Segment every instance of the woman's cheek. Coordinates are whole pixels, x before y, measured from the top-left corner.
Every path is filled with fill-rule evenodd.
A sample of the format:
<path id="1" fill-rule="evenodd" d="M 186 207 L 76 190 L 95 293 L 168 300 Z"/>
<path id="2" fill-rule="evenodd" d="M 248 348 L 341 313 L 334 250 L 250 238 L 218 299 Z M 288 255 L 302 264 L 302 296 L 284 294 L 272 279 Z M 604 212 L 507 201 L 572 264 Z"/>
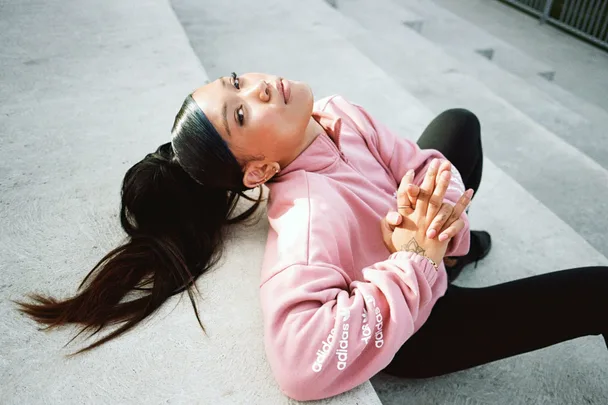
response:
<path id="1" fill-rule="evenodd" d="M 280 137 L 280 133 L 283 126 L 281 122 L 279 114 L 268 112 L 259 116 L 259 120 L 261 132 L 265 133 L 270 138 L 276 137 Z"/>

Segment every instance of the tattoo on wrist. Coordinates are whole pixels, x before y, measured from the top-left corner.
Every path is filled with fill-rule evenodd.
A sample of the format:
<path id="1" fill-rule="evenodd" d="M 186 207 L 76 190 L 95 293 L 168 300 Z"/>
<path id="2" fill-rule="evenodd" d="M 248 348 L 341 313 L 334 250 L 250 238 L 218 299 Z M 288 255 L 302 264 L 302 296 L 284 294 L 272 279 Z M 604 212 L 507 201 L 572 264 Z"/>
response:
<path id="1" fill-rule="evenodd" d="M 425 250 L 416 242 L 415 238 L 413 238 L 406 244 L 402 245 L 400 250 L 402 251 L 411 252 L 419 254 L 423 256 L 425 256 Z"/>

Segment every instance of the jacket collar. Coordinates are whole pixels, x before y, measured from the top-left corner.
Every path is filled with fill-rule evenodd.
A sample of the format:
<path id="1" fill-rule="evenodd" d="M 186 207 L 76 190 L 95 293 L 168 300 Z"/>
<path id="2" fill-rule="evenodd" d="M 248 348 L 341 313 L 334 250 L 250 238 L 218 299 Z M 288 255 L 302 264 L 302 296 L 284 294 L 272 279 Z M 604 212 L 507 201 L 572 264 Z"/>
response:
<path id="1" fill-rule="evenodd" d="M 295 171 L 302 170 L 309 172 L 318 172 L 324 170 L 335 162 L 340 156 L 341 151 L 340 146 L 340 137 L 342 125 L 342 121 L 340 117 L 325 111 L 314 111 L 311 116 L 323 127 L 324 131 L 317 135 L 311 144 L 289 164 L 278 173 L 274 179 L 278 180 L 283 176 Z"/>

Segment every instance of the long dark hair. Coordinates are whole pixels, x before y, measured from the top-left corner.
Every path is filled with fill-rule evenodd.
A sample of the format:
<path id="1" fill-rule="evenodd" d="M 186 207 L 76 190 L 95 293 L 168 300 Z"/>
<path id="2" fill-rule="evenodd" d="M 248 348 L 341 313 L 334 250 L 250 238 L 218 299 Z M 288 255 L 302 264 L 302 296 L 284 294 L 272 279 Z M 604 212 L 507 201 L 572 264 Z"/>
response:
<path id="1" fill-rule="evenodd" d="M 222 255 L 227 226 L 241 223 L 253 216 L 263 199 L 262 188 L 256 200 L 243 193 L 246 189 L 242 183 L 242 169 L 228 147 L 192 98 L 188 95 L 176 117 L 172 132 L 172 142 L 160 146 L 154 153 L 150 153 L 128 170 L 123 180 L 120 221 L 127 236 L 127 241 L 104 256 L 83 280 L 76 295 L 63 301 L 38 294 L 30 294 L 31 302 L 17 302 L 19 309 L 49 329 L 69 324 L 79 324 L 80 330 L 75 338 L 87 330 L 93 336 L 108 326 L 119 325 L 115 330 L 74 354 L 92 349 L 125 333 L 154 312 L 172 295 L 187 291 L 200 327 L 205 331 L 199 316 L 194 294 L 196 290 L 195 279 L 218 263 Z M 253 202 L 252 206 L 240 214 L 232 217 L 241 197 Z M 136 298 L 129 299 L 135 293 Z"/>

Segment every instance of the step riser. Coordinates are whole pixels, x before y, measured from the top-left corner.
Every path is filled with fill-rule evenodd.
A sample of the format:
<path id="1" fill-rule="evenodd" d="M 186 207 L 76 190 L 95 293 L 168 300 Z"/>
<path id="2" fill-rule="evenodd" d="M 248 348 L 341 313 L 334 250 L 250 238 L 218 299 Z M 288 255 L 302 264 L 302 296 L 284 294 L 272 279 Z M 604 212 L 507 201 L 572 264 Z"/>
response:
<path id="1" fill-rule="evenodd" d="M 580 110 L 581 100 L 569 93 L 567 105 L 563 105 L 535 86 L 530 86 L 530 82 L 539 83 L 543 88 L 554 87 L 545 82 L 553 80 L 555 74 L 553 70 L 545 72 L 539 71 L 550 67 L 543 67 L 523 54 L 515 55 L 511 47 L 505 47 L 504 43 L 486 32 L 446 10 L 428 1 L 423 4 L 416 0 L 400 0 L 392 5 L 405 9 L 407 13 L 413 13 L 402 5 L 412 6 L 418 10 L 425 10 L 424 17 L 420 16 L 422 29 L 415 30 L 440 46 L 449 54 L 467 66 L 467 72 L 487 86 L 498 95 L 563 139 L 592 158 L 603 167 L 608 169 L 608 136 L 604 136 L 605 132 L 604 128 L 608 126 L 608 119 L 596 116 L 591 122 L 576 111 Z M 503 58 L 528 69 L 528 73 L 516 75 L 512 73 L 512 69 L 503 70 Z M 475 57 L 476 52 L 492 62 L 487 64 Z M 538 76 L 530 76 L 534 66 Z M 505 57 L 504 48 L 509 49 Z M 520 76 L 527 77 L 524 81 Z"/>
<path id="2" fill-rule="evenodd" d="M 484 32 L 509 43 L 510 46 L 547 63 L 559 70 L 555 78 L 555 85 L 550 88 L 562 88 L 567 93 L 565 101 L 556 96 L 542 85 L 539 87 L 570 108 L 590 118 L 586 113 L 586 104 L 603 109 L 604 115 L 608 110 L 608 81 L 605 73 L 608 69 L 608 53 L 584 42 L 574 36 L 547 24 L 538 24 L 538 20 L 508 5 L 506 1 L 468 0 L 464 3 L 460 0 L 432 0 L 439 8 L 451 13 L 469 25 L 478 27 Z M 526 79 L 531 83 L 535 82 L 539 77 L 530 77 Z M 590 121 L 595 122 L 594 117 Z"/>
<path id="3" fill-rule="evenodd" d="M 487 60 L 469 52 L 459 51 L 443 47 L 444 51 L 466 65 L 468 73 L 484 84 L 496 94 L 508 101 L 512 105 L 568 143 L 584 153 L 604 168 L 608 170 L 608 136 L 605 136 L 606 131 L 603 126 L 598 126 L 590 122 L 583 116 L 558 102 L 539 89 L 520 78 L 504 71 Z"/>
<path id="4" fill-rule="evenodd" d="M 448 45 L 453 48 L 462 51 L 475 51 L 481 49 L 492 49 L 494 63 L 505 70 L 522 78 L 535 77 L 541 73 L 549 80 L 557 74 L 554 68 L 531 57 L 496 37 L 463 20 L 454 14 L 429 0 L 394 0 L 394 5 L 399 5 L 418 14 L 424 20 L 423 29 L 419 32 L 431 41 Z"/>
<path id="5" fill-rule="evenodd" d="M 531 78 L 526 81 L 548 94 L 553 98 L 572 111 L 573 111 L 586 118 L 589 123 L 595 128 L 600 130 L 608 127 L 608 112 L 600 107 L 584 100 L 562 88 L 547 82 L 540 78 Z M 605 130 L 603 134 L 607 134 Z M 604 138 L 608 137 L 608 135 L 603 137 Z"/>

